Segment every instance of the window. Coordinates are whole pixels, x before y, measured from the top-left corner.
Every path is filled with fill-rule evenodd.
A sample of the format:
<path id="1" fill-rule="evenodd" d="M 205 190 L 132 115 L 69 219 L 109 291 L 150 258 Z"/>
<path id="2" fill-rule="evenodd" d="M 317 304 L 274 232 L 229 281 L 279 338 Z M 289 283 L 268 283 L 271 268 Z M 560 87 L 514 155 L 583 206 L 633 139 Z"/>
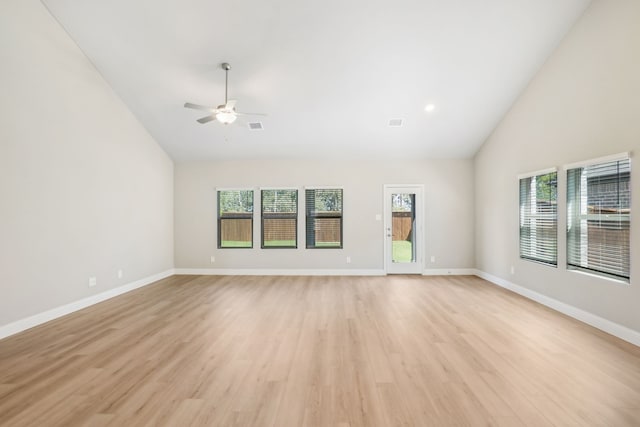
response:
<path id="1" fill-rule="evenodd" d="M 297 199 L 298 191 L 294 189 L 272 189 L 261 191 L 262 207 L 262 248 L 297 248 Z"/>
<path id="2" fill-rule="evenodd" d="M 583 270 L 617 278 L 629 280 L 630 248 L 630 161 L 628 157 L 621 159 L 567 169 L 567 268 Z"/>
<path id="3" fill-rule="evenodd" d="M 417 258 L 416 235 L 416 193 L 404 192 L 397 193 L 393 192 L 391 196 L 391 214 L 392 218 L 391 231 L 392 242 L 391 253 L 391 258 L 393 263 L 415 263 Z"/>
<path id="4" fill-rule="evenodd" d="M 253 202 L 254 194 L 253 190 L 218 190 L 218 248 L 253 248 Z"/>
<path id="5" fill-rule="evenodd" d="M 557 171 L 546 171 L 533 176 L 524 177 L 520 179 L 520 214 L 519 218 L 520 240 L 520 258 L 545 263 L 552 265 L 557 265 Z"/>
<path id="6" fill-rule="evenodd" d="M 306 206 L 306 248 L 342 248 L 342 227 L 343 193 L 342 189 L 307 189 L 305 194 Z"/>

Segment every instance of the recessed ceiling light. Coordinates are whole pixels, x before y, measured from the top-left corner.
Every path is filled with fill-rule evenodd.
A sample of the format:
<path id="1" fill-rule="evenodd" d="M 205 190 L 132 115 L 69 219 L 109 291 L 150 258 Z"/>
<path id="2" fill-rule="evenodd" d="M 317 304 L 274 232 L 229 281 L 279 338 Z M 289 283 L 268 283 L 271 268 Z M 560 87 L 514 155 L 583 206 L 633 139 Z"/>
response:
<path id="1" fill-rule="evenodd" d="M 425 108 L 425 111 L 428 112 L 433 112 L 435 109 L 435 105 L 433 104 L 427 104 Z"/>

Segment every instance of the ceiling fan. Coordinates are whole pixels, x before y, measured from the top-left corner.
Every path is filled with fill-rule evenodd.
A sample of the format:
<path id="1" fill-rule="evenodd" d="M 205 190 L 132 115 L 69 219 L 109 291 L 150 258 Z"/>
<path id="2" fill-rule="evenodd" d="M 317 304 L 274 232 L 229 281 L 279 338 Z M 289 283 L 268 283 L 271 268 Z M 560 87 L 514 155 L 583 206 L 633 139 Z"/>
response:
<path id="1" fill-rule="evenodd" d="M 215 108 L 186 102 L 183 107 L 194 109 L 209 111 L 211 114 L 196 120 L 202 124 L 216 120 L 226 125 L 234 122 L 239 115 L 256 115 L 265 116 L 265 114 L 255 113 L 242 113 L 235 110 L 236 100 L 229 100 L 227 96 L 228 92 L 228 73 L 231 68 L 230 64 L 225 62 L 221 64 L 221 68 L 225 71 L 225 103 Z"/>

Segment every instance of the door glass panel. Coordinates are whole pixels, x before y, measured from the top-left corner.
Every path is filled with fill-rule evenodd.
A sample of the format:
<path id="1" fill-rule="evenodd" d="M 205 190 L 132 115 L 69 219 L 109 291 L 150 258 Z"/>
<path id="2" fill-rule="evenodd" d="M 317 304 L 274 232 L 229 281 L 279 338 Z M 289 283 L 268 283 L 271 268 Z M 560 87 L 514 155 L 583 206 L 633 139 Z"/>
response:
<path id="1" fill-rule="evenodd" d="M 398 193 L 392 195 L 391 208 L 392 206 L 392 261 L 395 263 L 410 263 L 415 262 L 416 258 L 415 241 L 415 193 Z"/>

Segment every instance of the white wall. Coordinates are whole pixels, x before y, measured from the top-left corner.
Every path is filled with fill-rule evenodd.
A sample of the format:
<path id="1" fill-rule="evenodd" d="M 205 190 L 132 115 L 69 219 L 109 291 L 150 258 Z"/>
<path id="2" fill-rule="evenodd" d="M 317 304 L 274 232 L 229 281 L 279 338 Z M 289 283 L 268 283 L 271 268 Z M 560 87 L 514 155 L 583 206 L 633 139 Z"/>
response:
<path id="1" fill-rule="evenodd" d="M 375 214 L 383 214 L 383 184 L 425 184 L 425 255 L 436 255 L 436 263 L 425 263 L 426 269 L 455 268 L 474 268 L 473 223 L 473 165 L 471 160 L 403 161 L 374 162 L 356 161 L 335 162 L 331 160 L 243 161 L 177 163 L 175 169 L 175 268 L 204 268 L 229 269 L 384 270 L 383 223 L 375 219 Z M 252 249 L 217 249 L 216 210 L 216 187 L 229 188 L 289 187 L 322 186 L 339 186 L 344 188 L 344 250 L 304 250 L 304 236 L 299 235 L 299 249 L 260 249 L 258 245 Z M 259 227 L 259 212 L 254 219 L 254 227 Z M 299 212 L 299 221 L 304 221 L 304 212 Z M 217 258 L 215 264 L 210 263 L 211 254 Z M 346 256 L 351 256 L 352 264 L 346 264 Z"/>
<path id="2" fill-rule="evenodd" d="M 173 264 L 173 163 L 141 126 L 74 43 L 37 0 L 2 0 L 0 8 L 0 326 L 171 269 Z M 88 289 L 88 276 L 97 276 L 97 286 Z M 117 279 L 117 269 L 123 269 L 123 279 Z"/>
<path id="3" fill-rule="evenodd" d="M 632 214 L 631 237 L 631 285 L 623 284 L 566 270 L 566 239 L 562 230 L 566 230 L 566 215 L 563 209 L 559 209 L 559 266 L 554 268 L 520 260 L 518 256 L 518 191 L 517 174 L 627 151 L 640 152 L 640 4 L 637 0 L 595 0 L 518 100 L 475 157 L 476 189 L 476 261 L 480 270 L 640 332 L 640 215 Z M 635 157 L 632 161 L 632 204 L 634 213 L 640 208 L 640 171 Z M 566 173 L 559 169 L 559 207 L 565 206 L 566 192 Z M 513 264 L 516 274 L 509 274 Z"/>

